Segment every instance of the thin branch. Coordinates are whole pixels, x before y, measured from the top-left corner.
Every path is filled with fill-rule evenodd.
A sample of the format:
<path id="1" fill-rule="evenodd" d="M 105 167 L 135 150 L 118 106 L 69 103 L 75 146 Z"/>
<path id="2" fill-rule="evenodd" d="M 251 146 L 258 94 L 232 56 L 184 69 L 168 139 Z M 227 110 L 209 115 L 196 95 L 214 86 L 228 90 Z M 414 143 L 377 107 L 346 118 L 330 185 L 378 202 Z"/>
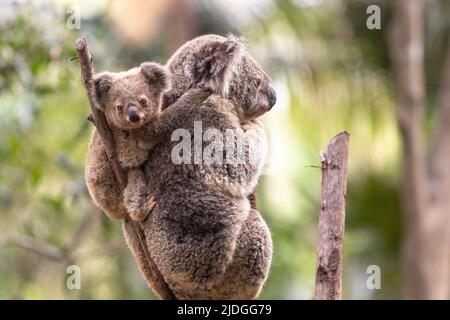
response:
<path id="1" fill-rule="evenodd" d="M 26 235 L 18 234 L 10 234 L 0 238 L 0 246 L 13 245 L 23 248 L 43 256 L 52 260 L 61 261 L 67 258 L 65 253 L 57 247 L 46 242 Z"/>
<path id="2" fill-rule="evenodd" d="M 97 256 L 104 255 L 111 256 L 116 254 L 126 249 L 127 248 L 123 241 L 121 240 L 119 241 L 114 241 L 106 243 L 92 250 L 84 251 L 79 252 L 77 255 L 77 259 L 81 260 L 92 257 Z"/>
<path id="3" fill-rule="evenodd" d="M 69 251 L 72 252 L 76 250 L 80 245 L 82 242 L 84 238 L 88 233 L 88 232 L 101 215 L 97 212 L 93 213 L 88 210 L 87 211 L 77 230 L 75 232 L 69 245 L 67 246 Z"/>
<path id="4" fill-rule="evenodd" d="M 349 136 L 347 132 L 341 132 L 330 141 L 324 152 L 321 152 L 322 174 L 322 181 L 321 202 L 318 232 L 316 275 L 315 300 L 341 300 L 342 292 L 343 241 L 344 237 L 345 217 L 345 206 L 347 175 L 348 150 Z"/>

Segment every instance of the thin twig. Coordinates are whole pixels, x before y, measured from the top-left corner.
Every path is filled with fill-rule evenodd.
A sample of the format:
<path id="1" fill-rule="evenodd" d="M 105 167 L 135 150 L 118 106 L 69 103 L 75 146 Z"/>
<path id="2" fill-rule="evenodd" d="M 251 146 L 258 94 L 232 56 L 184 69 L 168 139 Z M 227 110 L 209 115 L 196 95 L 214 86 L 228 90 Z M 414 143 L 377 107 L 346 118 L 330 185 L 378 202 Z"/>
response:
<path id="1" fill-rule="evenodd" d="M 64 260 L 66 258 L 66 254 L 62 250 L 55 246 L 38 239 L 26 235 L 13 233 L 0 238 L 0 246 L 13 245 L 23 248 L 53 260 L 60 261 Z"/>
<path id="2" fill-rule="evenodd" d="M 124 244 L 123 240 L 119 240 L 121 241 L 116 241 L 108 242 L 94 249 L 87 251 L 80 251 L 77 255 L 77 259 L 82 260 L 88 258 L 97 256 L 102 255 L 112 256 L 126 249 L 126 245 Z"/>
<path id="3" fill-rule="evenodd" d="M 69 245 L 68 244 L 68 249 L 72 252 L 76 250 L 81 244 L 85 236 L 93 225 L 98 220 L 99 216 L 98 212 L 93 213 L 88 210 L 85 216 L 81 222 L 78 228 L 75 232 Z"/>

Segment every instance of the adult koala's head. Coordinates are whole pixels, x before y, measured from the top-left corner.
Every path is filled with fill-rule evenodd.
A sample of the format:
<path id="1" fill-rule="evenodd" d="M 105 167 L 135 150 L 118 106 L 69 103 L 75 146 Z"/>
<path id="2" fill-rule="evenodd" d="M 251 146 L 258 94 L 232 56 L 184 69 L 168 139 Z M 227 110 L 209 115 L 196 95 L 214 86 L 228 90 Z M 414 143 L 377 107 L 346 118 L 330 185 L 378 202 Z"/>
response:
<path id="1" fill-rule="evenodd" d="M 154 62 L 144 62 L 138 67 L 122 72 L 103 72 L 94 76 L 94 89 L 98 107 L 104 112 L 108 122 L 120 129 L 137 129 L 148 123 L 152 115 L 160 110 L 162 93 L 167 88 L 168 84 L 167 74 L 164 67 Z"/>
<path id="2" fill-rule="evenodd" d="M 245 119 L 252 119 L 260 116 L 272 108 L 276 101 L 276 94 L 270 83 L 270 79 L 259 64 L 246 52 L 244 38 L 233 36 L 224 37 L 216 35 L 204 35 L 187 42 L 170 58 L 166 66 L 171 75 L 172 83 L 171 89 L 164 96 L 163 107 L 167 107 L 191 87 L 201 87 L 209 89 L 214 93 L 231 100 L 236 107 L 241 117 Z"/>

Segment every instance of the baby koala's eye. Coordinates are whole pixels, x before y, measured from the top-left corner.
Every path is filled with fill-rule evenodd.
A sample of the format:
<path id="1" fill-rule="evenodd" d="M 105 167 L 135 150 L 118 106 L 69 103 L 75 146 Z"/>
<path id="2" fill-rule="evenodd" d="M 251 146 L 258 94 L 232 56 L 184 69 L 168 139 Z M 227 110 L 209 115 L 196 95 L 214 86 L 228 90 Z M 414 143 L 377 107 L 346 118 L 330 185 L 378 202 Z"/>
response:
<path id="1" fill-rule="evenodd" d="M 142 105 L 146 105 L 147 104 L 147 100 L 146 97 L 141 97 L 139 100 L 140 104 Z"/>
<path id="2" fill-rule="evenodd" d="M 258 78 L 255 79 L 255 82 L 258 87 L 260 87 L 262 83 L 262 79 L 258 77 Z"/>
<path id="3" fill-rule="evenodd" d="M 123 112 L 123 106 L 121 105 L 117 105 L 116 108 L 118 112 Z"/>

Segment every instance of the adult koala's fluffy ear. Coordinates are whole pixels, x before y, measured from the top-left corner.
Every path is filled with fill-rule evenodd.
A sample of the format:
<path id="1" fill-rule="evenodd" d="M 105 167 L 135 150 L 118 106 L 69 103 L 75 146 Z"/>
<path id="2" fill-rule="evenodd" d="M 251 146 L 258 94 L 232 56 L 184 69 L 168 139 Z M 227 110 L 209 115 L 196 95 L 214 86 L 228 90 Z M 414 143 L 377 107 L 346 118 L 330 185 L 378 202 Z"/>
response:
<path id="1" fill-rule="evenodd" d="M 155 87 L 161 90 L 164 90 L 168 88 L 169 81 L 166 69 L 161 65 L 157 63 L 153 62 L 145 62 L 140 65 L 141 74 L 143 74 L 149 83 L 150 86 Z"/>
<path id="2" fill-rule="evenodd" d="M 112 77 L 109 73 L 105 72 L 106 73 L 101 73 L 95 76 L 93 81 L 94 85 L 95 95 L 97 104 L 96 104 L 99 109 L 103 110 L 104 106 L 102 102 L 102 99 L 107 92 L 108 92 L 112 85 Z"/>
<path id="3" fill-rule="evenodd" d="M 210 89 L 214 92 L 221 93 L 223 97 L 228 97 L 229 83 L 234 71 L 242 57 L 245 50 L 245 42 L 244 38 L 231 35 L 224 41 L 217 41 L 211 42 L 205 50 L 206 51 L 203 57 L 197 64 L 197 77 L 196 82 L 205 87 Z"/>

